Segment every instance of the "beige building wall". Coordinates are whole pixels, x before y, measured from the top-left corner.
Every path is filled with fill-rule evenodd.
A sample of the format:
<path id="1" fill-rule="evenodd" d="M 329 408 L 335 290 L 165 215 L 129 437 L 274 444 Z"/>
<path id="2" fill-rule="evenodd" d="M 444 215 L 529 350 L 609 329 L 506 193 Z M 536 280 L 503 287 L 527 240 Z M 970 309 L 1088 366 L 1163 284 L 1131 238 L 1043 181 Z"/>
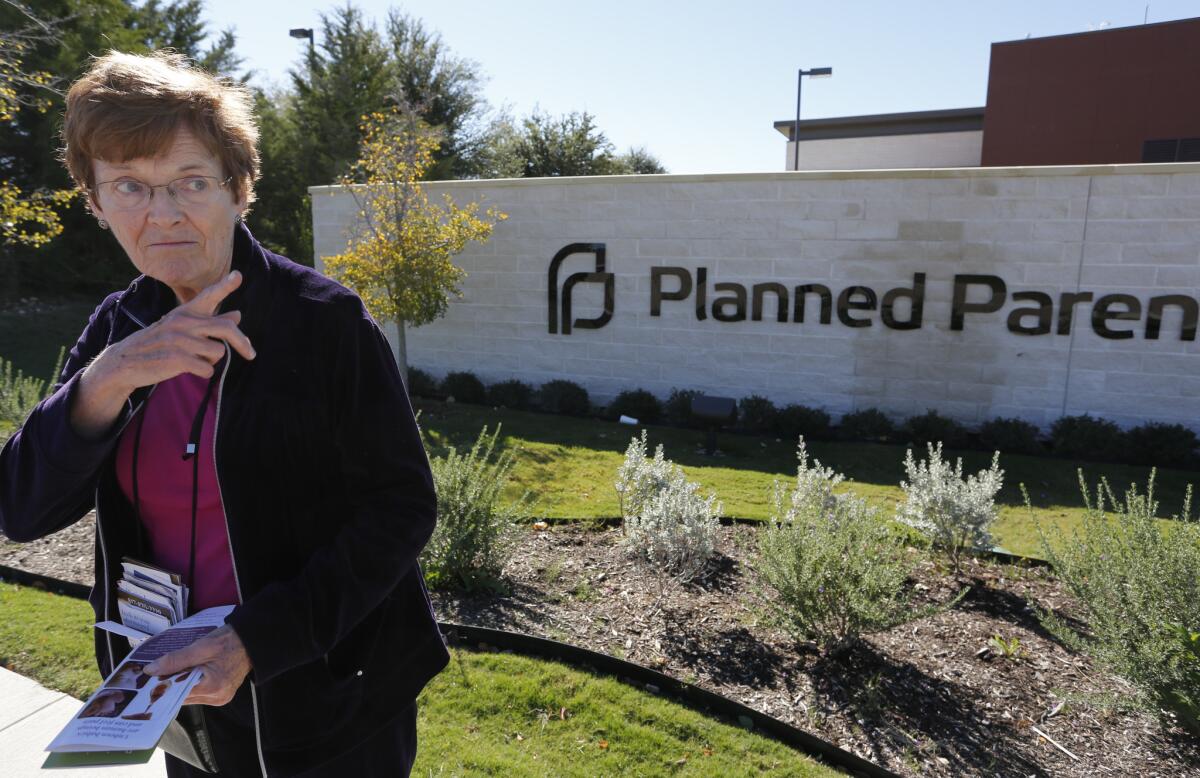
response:
<path id="1" fill-rule="evenodd" d="M 844 170 L 977 167 L 981 164 L 982 130 L 968 131 L 811 140 L 802 141 L 800 147 L 799 170 Z M 784 170 L 795 170 L 795 142 L 786 142 L 787 153 Z"/>
<path id="2" fill-rule="evenodd" d="M 973 426 L 997 416 L 1016 416 L 1046 427 L 1062 414 L 1092 413 L 1128 426 L 1150 420 L 1180 422 L 1200 431 L 1200 342 L 1180 340 L 1182 313 L 1166 308 L 1159 339 L 1146 339 L 1146 306 L 1155 295 L 1200 296 L 1200 163 L 1170 165 L 644 176 L 448 182 L 428 186 L 432 193 L 497 207 L 509 215 L 486 244 L 470 246 L 457 260 L 468 272 L 463 293 L 442 320 L 408 332 L 409 363 L 439 376 L 453 370 L 472 370 L 488 383 L 513 377 L 535 384 L 559 377 L 580 382 L 602 403 L 623 389 L 644 388 L 664 398 L 675 386 L 738 398 L 752 394 L 824 408 L 835 415 L 874 406 L 898 418 L 933 408 Z M 662 301 L 661 316 L 651 316 L 652 268 L 706 269 L 710 307 L 720 283 L 823 284 L 836 296 L 851 285 L 868 286 L 878 294 L 912 285 L 916 272 L 927 277 L 922 327 L 906 331 L 884 327 L 879 309 L 853 312 L 866 326 L 819 322 L 814 297 L 803 321 L 778 322 L 770 295 L 763 321 L 726 322 L 696 318 L 694 292 L 686 301 Z M 549 265 L 558 251 L 575 242 L 603 243 L 615 297 L 611 321 L 601 328 L 553 334 L 549 330 Z M 312 188 L 317 257 L 339 252 L 357 209 L 344 188 Z M 1008 288 L 998 311 L 966 314 L 962 330 L 951 328 L 954 277 L 966 274 L 999 276 Z M 1006 326 L 1013 309 L 1031 306 L 1012 295 L 1030 291 L 1050 296 L 1055 329 L 1043 335 L 1016 335 Z M 1093 302 L 1108 293 L 1130 295 L 1141 309 L 1137 320 L 1105 320 L 1110 327 L 1135 333 L 1124 340 L 1105 339 L 1092 330 Z M 602 311 L 603 283 L 584 282 L 573 293 L 574 317 L 597 317 Z M 557 289 L 571 273 L 596 271 L 596 257 L 580 253 L 563 259 Z M 1057 334 L 1063 293 L 1093 295 L 1071 307 L 1069 333 Z M 988 290 L 971 285 L 966 300 L 978 303 Z"/>

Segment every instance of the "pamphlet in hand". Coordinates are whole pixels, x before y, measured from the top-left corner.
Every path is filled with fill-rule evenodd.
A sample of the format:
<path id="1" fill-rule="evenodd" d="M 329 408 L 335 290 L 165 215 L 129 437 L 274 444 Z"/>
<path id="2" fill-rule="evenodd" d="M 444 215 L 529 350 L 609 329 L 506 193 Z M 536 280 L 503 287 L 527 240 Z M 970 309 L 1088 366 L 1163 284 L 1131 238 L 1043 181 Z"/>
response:
<path id="1" fill-rule="evenodd" d="M 140 633 L 144 637 L 129 636 L 131 644 L 135 647 L 140 640 L 160 632 L 184 619 L 188 592 L 179 575 L 145 563 L 125 557 L 122 562 L 123 576 L 117 583 L 118 609 L 123 624 Z"/>
<path id="2" fill-rule="evenodd" d="M 234 606 L 219 606 L 204 610 L 144 640 L 111 674 L 45 750 L 52 752 L 43 767 L 58 767 L 144 762 L 179 711 L 190 690 L 203 677 L 203 671 L 195 667 L 169 676 L 151 676 L 142 672 L 146 665 L 166 654 L 184 647 L 221 626 Z M 115 632 L 124 632 L 118 624 Z"/>

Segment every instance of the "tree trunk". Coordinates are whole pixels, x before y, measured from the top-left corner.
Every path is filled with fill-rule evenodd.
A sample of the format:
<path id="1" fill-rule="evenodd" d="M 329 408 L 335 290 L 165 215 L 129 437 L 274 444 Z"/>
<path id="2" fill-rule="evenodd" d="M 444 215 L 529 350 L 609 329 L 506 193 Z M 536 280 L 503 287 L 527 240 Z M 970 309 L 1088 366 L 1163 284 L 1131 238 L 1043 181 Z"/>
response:
<path id="1" fill-rule="evenodd" d="M 396 341 L 397 347 L 394 354 L 401 375 L 407 392 L 408 387 L 408 372 L 406 342 L 405 327 L 403 321 L 396 321 L 396 327 L 397 337 Z"/>

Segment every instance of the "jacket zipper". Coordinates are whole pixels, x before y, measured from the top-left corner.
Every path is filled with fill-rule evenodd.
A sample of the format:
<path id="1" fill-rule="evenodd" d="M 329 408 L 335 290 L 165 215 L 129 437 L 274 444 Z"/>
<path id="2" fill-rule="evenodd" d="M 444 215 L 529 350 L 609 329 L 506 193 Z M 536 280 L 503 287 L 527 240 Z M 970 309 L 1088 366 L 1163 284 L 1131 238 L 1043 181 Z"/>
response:
<path id="1" fill-rule="evenodd" d="M 231 348 L 225 343 L 226 358 L 218 386 L 216 410 L 213 425 L 213 453 L 214 477 L 221 506 L 226 535 L 239 603 L 244 602 L 235 554 L 221 487 L 216 453 L 220 414 L 224 384 L 232 358 Z M 263 778 L 268 777 L 265 759 L 262 749 L 257 697 L 253 682 L 249 682 L 255 727 L 256 747 Z"/>
<path id="2" fill-rule="evenodd" d="M 94 492 L 94 501 L 96 508 L 96 529 L 99 540 L 102 560 L 102 568 L 107 576 L 108 568 L 108 558 L 101 520 L 100 493 L 100 484 L 98 483 Z M 134 408 L 130 412 L 117 434 L 118 438 L 136 415 L 145 405 L 158 384 L 154 384 L 150 389 L 145 398 Z M 110 609 L 109 588 L 108 581 L 104 581 L 104 620 L 111 620 Z M 115 665 L 115 654 L 113 650 L 111 634 L 110 630 L 105 630 L 105 634 L 111 667 Z"/>

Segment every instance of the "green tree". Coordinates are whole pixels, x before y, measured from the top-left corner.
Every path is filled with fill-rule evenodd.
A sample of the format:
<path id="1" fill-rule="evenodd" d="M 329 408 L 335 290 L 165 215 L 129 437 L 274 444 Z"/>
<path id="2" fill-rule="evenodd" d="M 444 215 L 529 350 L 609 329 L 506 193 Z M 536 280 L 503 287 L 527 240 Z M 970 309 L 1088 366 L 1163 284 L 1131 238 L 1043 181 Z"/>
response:
<path id="1" fill-rule="evenodd" d="M 632 174 L 662 174 L 668 172 L 658 159 L 643 147 L 631 147 L 628 152 L 617 157 L 615 161 L 617 172 Z"/>
<path id="2" fill-rule="evenodd" d="M 516 150 L 524 162 L 523 177 L 604 175 L 612 172 L 615 162 L 613 145 L 596 125 L 593 116 L 587 112 L 572 112 L 557 118 L 536 111 L 523 121 L 523 131 L 517 140 Z"/>
<path id="3" fill-rule="evenodd" d="M 493 124 L 489 146 L 479 156 L 479 171 L 483 178 L 571 176 L 605 175 L 666 172 L 665 168 L 645 148 L 635 148 L 622 155 L 616 154 L 614 146 L 596 124 L 594 116 L 587 112 L 572 112 L 556 117 L 535 110 L 517 126 L 505 116 Z"/>
<path id="4" fill-rule="evenodd" d="M 310 184 L 330 184 L 347 173 L 356 158 L 361 138 L 359 127 L 363 116 L 384 106 L 391 93 L 388 72 L 388 53 L 378 32 L 366 23 L 361 12 L 350 4 L 328 16 L 322 15 L 322 43 L 308 51 L 303 68 L 291 71 L 294 94 L 295 121 L 301 130 L 301 149 L 307 162 L 306 171 Z"/>
<path id="5" fill-rule="evenodd" d="M 24 59 L 36 44 L 55 41 L 60 34 L 56 22 L 42 18 L 14 0 L 2 0 L 2 6 L 7 13 L 7 21 L 16 21 L 0 29 L 0 124 L 10 131 L 22 112 L 46 113 L 52 104 L 52 97 L 59 95 L 53 75 L 43 70 L 26 68 Z M 5 292 L 10 296 L 17 296 L 20 286 L 19 266 L 15 258 L 16 247 L 40 247 L 63 232 L 58 210 L 72 198 L 70 190 L 50 190 L 43 187 L 25 188 L 9 178 L 13 168 L 6 166 L 0 179 L 0 249 L 3 253 Z"/>
<path id="6" fill-rule="evenodd" d="M 283 87 L 269 90 L 255 89 L 255 109 L 260 129 L 259 150 L 262 175 L 256 186 L 257 199 L 247 218 L 247 223 L 257 238 L 267 247 L 296 261 L 311 264 L 312 248 L 311 205 L 307 191 L 309 170 L 304 155 L 298 151 L 304 141 L 296 119 L 293 93 Z"/>
<path id="7" fill-rule="evenodd" d="M 236 54 L 236 36 L 232 28 L 222 31 L 208 47 L 202 47 L 210 35 L 206 24 L 201 17 L 203 6 L 202 0 L 176 0 L 165 5 L 159 0 L 147 0 L 143 5 L 133 10 L 129 29 L 135 33 L 141 46 L 147 50 L 171 48 L 190 57 L 201 67 L 213 73 L 233 77 L 245 59 Z M 245 81 L 250 76 L 244 73 L 240 80 Z"/>
<path id="8" fill-rule="evenodd" d="M 310 185 L 331 185 L 348 172 L 357 156 L 361 135 L 359 126 L 364 116 L 387 105 L 391 88 L 388 51 L 379 33 L 368 24 L 358 9 L 349 4 L 321 17 L 320 44 L 307 50 L 302 65 L 290 71 L 291 90 L 259 94 L 262 173 L 258 201 L 248 219 L 249 226 L 266 245 L 306 265 L 313 265 Z"/>
<path id="9" fill-rule="evenodd" d="M 361 139 L 360 123 L 365 115 L 394 106 L 410 106 L 423 121 L 440 132 L 432 163 L 423 175 L 426 180 L 472 176 L 475 156 L 487 136 L 479 116 L 486 110 L 477 64 L 452 55 L 440 35 L 428 29 L 418 20 L 394 10 L 390 11 L 382 34 L 355 6 L 349 4 L 321 17 L 319 44 L 306 53 L 300 66 L 291 71 L 291 93 L 263 93 L 260 100 L 262 133 L 263 181 L 259 202 L 249 218 L 250 226 L 264 243 L 300 262 L 312 264 L 311 204 L 306 187 L 334 183 L 347 172 L 357 156 Z"/>
<path id="10" fill-rule="evenodd" d="M 442 206 L 430 202 L 419 182 L 433 163 L 434 153 L 441 143 L 440 133 L 426 125 L 410 107 L 396 107 L 387 112 L 375 112 L 364 119 L 362 153 L 342 183 L 355 186 L 352 190 L 359 212 L 358 228 L 345 253 L 325 259 L 325 268 L 331 277 L 356 290 L 375 319 L 398 324 L 400 368 L 407 376 L 404 325 L 420 326 L 445 315 L 451 296 L 461 296 L 458 284 L 466 273 L 451 261 L 471 241 L 485 241 L 490 237 L 494 224 L 506 216 L 492 209 L 480 214 L 477 202 L 461 208 L 446 194 Z"/>
<path id="11" fill-rule="evenodd" d="M 488 107 L 482 93 L 482 80 L 477 63 L 452 55 L 440 35 L 427 29 L 420 20 L 393 10 L 388 15 L 386 29 L 391 51 L 391 66 L 395 80 L 394 96 L 413 107 L 423 121 L 442 134 L 430 168 L 426 173 L 426 180 L 441 180 L 468 177 L 474 172 L 473 157 L 486 140 L 482 117 Z"/>

